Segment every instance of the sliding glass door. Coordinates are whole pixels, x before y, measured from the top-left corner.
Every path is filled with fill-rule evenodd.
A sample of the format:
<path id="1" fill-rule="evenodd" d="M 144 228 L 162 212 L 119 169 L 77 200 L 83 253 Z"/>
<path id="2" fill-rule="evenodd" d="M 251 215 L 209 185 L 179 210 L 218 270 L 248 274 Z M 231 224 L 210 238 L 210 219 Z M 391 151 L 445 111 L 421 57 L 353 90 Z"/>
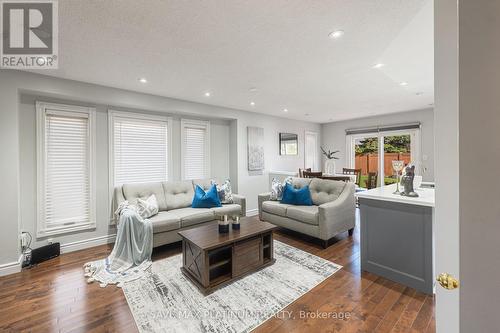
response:
<path id="1" fill-rule="evenodd" d="M 352 145 L 350 148 L 353 152 L 354 159 L 349 167 L 356 169 L 361 169 L 360 187 L 366 188 L 370 187 L 367 183 L 369 179 L 374 173 L 378 173 L 379 163 L 378 155 L 379 153 L 379 139 L 377 135 L 370 135 L 364 136 L 357 136 L 352 138 Z"/>
<path id="2" fill-rule="evenodd" d="M 411 133 L 403 132 L 399 133 L 388 133 L 383 135 L 382 139 L 384 143 L 381 161 L 382 165 L 381 169 L 383 170 L 384 176 L 384 184 L 387 185 L 397 182 L 396 174 L 392 166 L 392 161 L 395 160 L 403 161 L 405 166 L 411 163 L 417 164 L 417 159 L 414 154 L 412 158 L 412 147 L 412 137 Z"/>
<path id="3" fill-rule="evenodd" d="M 392 165 L 392 160 L 402 160 L 405 165 L 410 164 L 416 165 L 416 174 L 421 174 L 419 129 L 409 129 L 405 130 L 383 131 L 377 132 L 347 135 L 347 160 L 350 168 L 361 169 L 361 187 L 368 187 L 367 181 L 370 175 L 377 177 L 376 186 L 382 186 L 391 184 L 396 182 L 396 177 Z"/>

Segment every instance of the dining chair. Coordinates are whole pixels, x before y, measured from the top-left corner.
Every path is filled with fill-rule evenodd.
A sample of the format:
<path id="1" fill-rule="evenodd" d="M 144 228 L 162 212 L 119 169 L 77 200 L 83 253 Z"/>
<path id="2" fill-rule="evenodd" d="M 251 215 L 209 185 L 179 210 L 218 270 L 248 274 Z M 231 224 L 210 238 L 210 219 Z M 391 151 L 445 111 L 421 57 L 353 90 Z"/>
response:
<path id="1" fill-rule="evenodd" d="M 356 177 L 355 184 L 359 187 L 360 187 L 361 175 L 361 169 L 343 168 L 343 169 L 342 173 L 348 175 L 355 175 Z"/>
<path id="2" fill-rule="evenodd" d="M 309 168 L 303 169 L 299 168 L 299 178 L 304 178 L 303 172 L 306 171 L 310 172 L 311 170 L 311 168 Z"/>
<path id="3" fill-rule="evenodd" d="M 368 178 L 366 182 L 366 188 L 368 189 L 372 189 L 377 187 L 378 172 L 369 172 L 368 174 Z"/>
<path id="4" fill-rule="evenodd" d="M 321 178 L 323 174 L 321 171 L 319 172 L 305 171 L 304 169 L 303 174 L 303 178 Z"/>

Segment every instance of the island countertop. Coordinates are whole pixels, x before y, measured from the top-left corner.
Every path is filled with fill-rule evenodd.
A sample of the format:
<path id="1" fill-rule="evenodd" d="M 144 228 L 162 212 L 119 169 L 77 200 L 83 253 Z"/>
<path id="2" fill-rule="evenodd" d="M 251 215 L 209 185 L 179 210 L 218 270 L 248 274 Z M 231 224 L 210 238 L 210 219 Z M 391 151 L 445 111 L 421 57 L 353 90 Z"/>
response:
<path id="1" fill-rule="evenodd" d="M 366 191 L 358 192 L 355 194 L 358 198 L 362 198 L 385 201 L 395 202 L 399 203 L 415 205 L 431 207 L 435 207 L 435 193 L 434 189 L 430 188 L 419 188 L 414 191 L 420 196 L 415 198 L 411 197 L 402 196 L 398 194 L 392 194 L 396 189 L 396 184 L 392 184 L 387 186 L 371 189 Z"/>

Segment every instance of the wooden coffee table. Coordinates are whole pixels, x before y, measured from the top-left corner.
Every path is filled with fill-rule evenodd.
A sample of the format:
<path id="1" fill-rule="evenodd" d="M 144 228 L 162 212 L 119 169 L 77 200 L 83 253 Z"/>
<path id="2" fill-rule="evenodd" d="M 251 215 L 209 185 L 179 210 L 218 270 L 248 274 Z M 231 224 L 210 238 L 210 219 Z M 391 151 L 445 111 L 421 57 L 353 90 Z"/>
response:
<path id="1" fill-rule="evenodd" d="M 273 264 L 275 260 L 273 254 L 273 230 L 278 227 L 269 223 L 246 217 L 240 219 L 240 230 L 234 230 L 230 229 L 229 233 L 223 234 L 218 233 L 218 224 L 197 227 L 179 232 L 182 239 L 183 265 L 181 270 L 204 294 L 208 294 L 217 288 L 222 286 L 246 275 Z"/>

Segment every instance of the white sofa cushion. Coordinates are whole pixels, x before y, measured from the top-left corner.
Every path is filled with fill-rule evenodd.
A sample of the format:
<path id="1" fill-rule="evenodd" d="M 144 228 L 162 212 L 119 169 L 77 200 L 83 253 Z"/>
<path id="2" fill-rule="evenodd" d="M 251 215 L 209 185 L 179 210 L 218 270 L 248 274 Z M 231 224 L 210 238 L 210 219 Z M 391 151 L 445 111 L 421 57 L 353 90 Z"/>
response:
<path id="1" fill-rule="evenodd" d="M 167 207 L 168 211 L 173 210 L 180 208 L 190 207 L 192 203 L 194 192 L 193 188 L 192 181 L 168 181 L 162 183 L 165 195 L 166 200 L 168 204 Z"/>
<path id="2" fill-rule="evenodd" d="M 311 178 L 301 178 L 293 177 L 290 181 L 290 182 L 295 189 L 300 189 L 305 186 L 310 184 L 312 180 Z"/>
<path id="3" fill-rule="evenodd" d="M 178 216 L 167 211 L 163 211 L 148 219 L 152 222 L 153 228 L 153 233 L 167 232 L 170 231 L 175 230 L 180 228 L 180 219 Z"/>
<path id="4" fill-rule="evenodd" d="M 124 184 L 122 188 L 124 197 L 131 204 L 135 205 L 138 197 L 145 200 L 154 194 L 158 203 L 159 211 L 163 211 L 167 210 L 167 202 L 165 198 L 165 194 L 161 182 L 155 183 L 140 183 Z"/>
<path id="5" fill-rule="evenodd" d="M 286 212 L 288 207 L 292 207 L 292 205 L 286 204 L 282 204 L 278 201 L 264 201 L 262 205 L 262 210 L 268 213 L 269 213 L 281 216 L 286 217 Z"/>
<path id="6" fill-rule="evenodd" d="M 287 208 L 286 213 L 287 217 L 301 222 L 313 225 L 319 225 L 319 206 L 291 206 Z"/>
<path id="7" fill-rule="evenodd" d="M 223 183 L 219 183 L 214 180 L 212 180 L 212 184 L 215 184 L 217 188 L 217 193 L 222 204 L 231 204 L 235 201 L 233 201 L 233 197 L 231 183 L 229 179 L 226 179 Z"/>
<path id="8" fill-rule="evenodd" d="M 137 211 L 142 218 L 144 219 L 149 218 L 159 213 L 159 209 L 156 197 L 153 193 L 150 197 L 145 200 L 138 198 L 136 203 Z"/>
<path id="9" fill-rule="evenodd" d="M 209 208 L 197 208 L 187 207 L 185 208 L 181 208 L 170 211 L 169 212 L 176 216 L 180 219 L 181 227 L 185 227 L 201 223 L 210 221 L 215 219 L 215 214 L 213 210 Z"/>
<path id="10" fill-rule="evenodd" d="M 313 204 L 318 206 L 325 203 L 335 201 L 340 195 L 343 191 L 345 187 L 346 183 L 342 181 L 329 180 L 323 179 L 315 179 L 317 178 L 311 180 L 309 187 Z"/>

